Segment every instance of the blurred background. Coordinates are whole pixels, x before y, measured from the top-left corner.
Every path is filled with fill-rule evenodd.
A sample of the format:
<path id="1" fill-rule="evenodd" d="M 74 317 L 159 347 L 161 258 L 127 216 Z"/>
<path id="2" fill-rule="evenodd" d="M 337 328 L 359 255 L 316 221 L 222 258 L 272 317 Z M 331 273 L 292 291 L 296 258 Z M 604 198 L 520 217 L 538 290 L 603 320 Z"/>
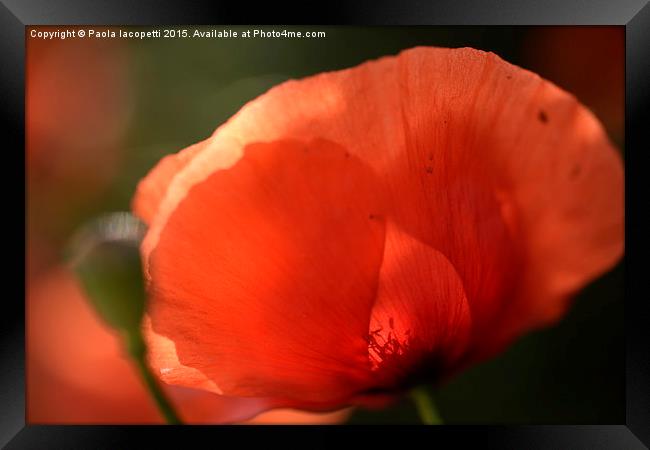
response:
<path id="1" fill-rule="evenodd" d="M 27 403 L 29 423 L 104 423 L 161 422 L 160 417 L 126 358 L 115 335 L 93 314 L 61 256 L 70 236 L 85 222 L 108 211 L 128 211 L 136 184 L 160 158 L 206 138 L 245 103 L 285 80 L 348 67 L 414 46 L 472 47 L 497 53 L 503 59 L 537 73 L 570 92 L 597 115 L 618 148 L 624 152 L 624 29 L 620 27 L 392 27 L 345 28 L 333 27 L 255 27 L 268 30 L 326 31 L 326 38 L 176 39 L 123 40 L 117 39 L 27 39 L 26 71 L 27 279 Z M 515 423 L 538 424 L 624 422 L 624 347 L 623 274 L 622 263 L 583 291 L 564 320 L 556 326 L 524 337 L 499 357 L 469 370 L 433 394 L 445 423 Z M 385 411 L 358 410 L 336 415 L 303 415 L 285 411 L 268 416 L 267 423 L 420 423 L 414 406 L 406 400 Z M 243 31 L 252 27 L 217 27 L 204 28 Z"/>

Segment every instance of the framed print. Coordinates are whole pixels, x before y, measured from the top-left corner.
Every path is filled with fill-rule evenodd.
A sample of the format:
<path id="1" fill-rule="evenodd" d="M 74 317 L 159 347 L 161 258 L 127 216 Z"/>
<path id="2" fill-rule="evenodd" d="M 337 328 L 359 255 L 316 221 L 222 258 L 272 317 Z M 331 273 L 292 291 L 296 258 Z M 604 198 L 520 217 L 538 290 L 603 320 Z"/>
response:
<path id="1" fill-rule="evenodd" d="M 650 6 L 632 0 L 612 6 L 603 2 L 497 2 L 437 3 L 416 8 L 384 2 L 321 7 L 317 17 L 214 3 L 139 2 L 132 4 L 5 1 L 1 7 L 3 113 L 8 127 L 6 192 L 17 204 L 6 209 L 7 242 L 25 238 L 25 247 L 10 246 L 24 264 L 24 285 L 17 281 L 21 264 L 6 264 L 10 288 L 3 313 L 2 444 L 9 448 L 138 448 L 136 440 L 179 442 L 233 435 L 238 439 L 283 437 L 309 443 L 361 433 L 381 441 L 406 431 L 433 442 L 487 444 L 491 448 L 648 448 L 650 407 L 643 244 L 647 132 Z"/>

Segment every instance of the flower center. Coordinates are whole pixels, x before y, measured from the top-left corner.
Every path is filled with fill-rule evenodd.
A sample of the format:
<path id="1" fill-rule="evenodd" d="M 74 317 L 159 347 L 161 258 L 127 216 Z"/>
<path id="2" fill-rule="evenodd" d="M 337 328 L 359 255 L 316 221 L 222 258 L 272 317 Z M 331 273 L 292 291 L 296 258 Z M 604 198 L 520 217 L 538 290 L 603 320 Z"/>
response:
<path id="1" fill-rule="evenodd" d="M 394 330 L 393 319 L 389 318 L 389 329 L 386 334 L 383 327 L 376 328 L 368 334 L 367 340 L 368 344 L 368 351 L 372 371 L 378 370 L 383 366 L 388 365 L 399 364 L 399 360 L 403 358 L 407 353 L 410 347 L 410 330 L 406 330 L 402 336 L 398 337 Z"/>

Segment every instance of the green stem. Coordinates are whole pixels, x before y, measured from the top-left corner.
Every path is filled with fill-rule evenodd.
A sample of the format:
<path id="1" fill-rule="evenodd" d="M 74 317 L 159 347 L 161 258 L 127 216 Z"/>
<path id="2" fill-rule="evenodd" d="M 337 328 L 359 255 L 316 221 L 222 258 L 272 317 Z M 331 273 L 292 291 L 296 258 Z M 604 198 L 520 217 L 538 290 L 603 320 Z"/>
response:
<path id="1" fill-rule="evenodd" d="M 412 390 L 410 394 L 415 404 L 423 424 L 428 425 L 442 425 L 442 419 L 434 403 L 426 389 L 423 387 L 417 387 Z"/>
<path id="2" fill-rule="evenodd" d="M 147 389 L 153 398 L 160 412 L 168 424 L 183 424 L 171 403 L 163 391 L 146 363 L 146 348 L 141 336 L 132 336 L 127 340 L 129 353 L 134 362 L 135 362 L 141 377 Z"/>

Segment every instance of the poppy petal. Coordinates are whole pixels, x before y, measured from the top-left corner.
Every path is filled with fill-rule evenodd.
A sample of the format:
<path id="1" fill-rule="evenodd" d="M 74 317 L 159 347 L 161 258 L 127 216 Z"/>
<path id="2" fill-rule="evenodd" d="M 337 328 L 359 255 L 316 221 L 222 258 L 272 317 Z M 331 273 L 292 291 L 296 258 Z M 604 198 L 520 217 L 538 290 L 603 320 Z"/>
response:
<path id="1" fill-rule="evenodd" d="M 149 259 L 151 304 L 149 313 L 154 331 L 174 341 L 179 363 L 197 370 L 211 380 L 225 395 L 294 399 L 323 403 L 349 396 L 367 381 L 368 367 L 366 336 L 383 249 L 384 230 L 375 177 L 367 167 L 341 147 L 319 139 L 306 144 L 295 140 L 249 145 L 241 159 L 230 170 L 218 171 L 193 187 L 170 216 Z M 177 379 L 179 383 L 195 385 L 197 379 Z M 151 359 L 166 358 L 163 354 L 152 353 Z"/>
<path id="2" fill-rule="evenodd" d="M 171 181 L 178 172 L 197 154 L 205 148 L 208 140 L 205 140 L 188 147 L 175 154 L 168 155 L 161 159 L 155 167 L 138 184 L 132 203 L 132 211 L 144 222 L 149 224 L 158 210 L 159 205 L 166 192 Z"/>
<path id="3" fill-rule="evenodd" d="M 262 414 L 251 420 L 244 422 L 244 424 L 251 425 L 270 425 L 274 424 L 289 425 L 323 425 L 338 424 L 344 422 L 350 415 L 352 411 L 351 408 L 325 413 L 309 413 L 302 411 L 291 409 L 279 409 L 270 411 Z"/>
<path id="4" fill-rule="evenodd" d="M 470 310 L 461 278 L 447 258 L 443 254 L 408 235 L 393 224 L 387 223 L 385 251 L 381 269 L 376 302 L 373 309 L 369 332 L 369 355 L 373 364 L 373 368 L 388 386 L 413 380 L 404 380 L 415 374 L 428 380 L 436 380 L 451 367 L 468 347 L 471 330 Z"/>
<path id="5" fill-rule="evenodd" d="M 320 420 L 328 421 L 341 416 L 330 411 L 339 405 L 335 403 L 316 403 L 292 402 L 282 398 L 242 397 L 224 396 L 216 384 L 198 370 L 181 364 L 173 341 L 153 331 L 150 318 L 146 315 L 143 322 L 143 332 L 148 343 L 148 361 L 150 366 L 165 384 L 165 389 L 169 392 L 183 419 L 188 423 L 231 423 L 243 421 L 254 423 L 274 423 L 282 420 L 285 415 L 288 420 L 320 422 Z M 298 413 L 283 414 L 288 411 L 280 408 L 299 407 L 304 410 L 310 410 L 315 412 L 303 412 L 304 418 Z"/>
<path id="6" fill-rule="evenodd" d="M 258 420 L 263 422 L 266 411 L 279 407 L 285 407 L 282 403 L 269 399 L 249 397 L 229 397 L 216 394 L 200 389 L 195 389 L 178 386 L 164 385 L 165 389 L 176 408 L 184 423 L 193 424 L 229 424 L 242 422 L 261 416 Z"/>
<path id="7" fill-rule="evenodd" d="M 597 119 L 572 96 L 534 74 L 506 63 L 495 55 L 466 50 L 447 52 L 446 57 L 428 52 L 407 52 L 399 69 L 403 87 L 401 102 L 408 157 L 401 160 L 393 174 L 393 190 L 402 197 L 414 199 L 414 204 L 396 203 L 403 226 L 446 255 L 462 276 L 472 311 L 477 346 L 496 352 L 501 345 L 490 344 L 490 340 L 505 342 L 525 330 L 543 325 L 559 318 L 565 309 L 567 297 L 620 259 L 623 247 L 623 178 L 620 158 Z M 444 83 L 446 89 L 429 89 Z M 403 186 L 412 186 L 407 194 Z"/>
<path id="8" fill-rule="evenodd" d="M 184 386 L 205 390 L 218 394 L 223 394 L 216 384 L 197 369 L 182 365 L 179 360 L 174 342 L 166 337 L 154 332 L 151 324 L 151 320 L 149 316 L 145 315 L 142 326 L 142 330 L 148 344 L 148 350 L 147 359 L 149 364 L 159 378 L 166 383 L 172 385 L 182 384 Z"/>

